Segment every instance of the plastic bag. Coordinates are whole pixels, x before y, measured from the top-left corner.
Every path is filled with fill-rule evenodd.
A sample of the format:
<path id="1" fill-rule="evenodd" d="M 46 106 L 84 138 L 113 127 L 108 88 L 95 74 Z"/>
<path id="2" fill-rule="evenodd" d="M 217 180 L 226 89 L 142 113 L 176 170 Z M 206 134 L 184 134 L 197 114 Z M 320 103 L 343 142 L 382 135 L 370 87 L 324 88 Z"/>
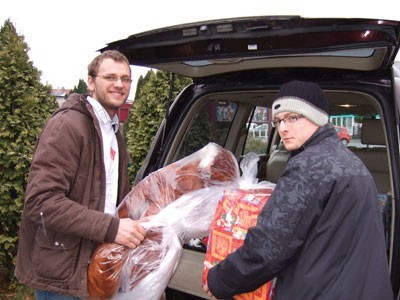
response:
<path id="1" fill-rule="evenodd" d="M 146 242 L 131 252 L 124 269 L 129 271 L 121 275 L 121 282 L 120 293 L 117 294 L 116 299 L 149 299 L 147 300 L 159 299 L 166 287 L 180 259 L 182 251 L 182 244 L 192 238 L 201 237 L 208 235 L 214 210 L 222 193 L 226 186 L 215 186 L 201 189 L 184 195 L 164 208 L 157 214 L 148 218 L 147 222 L 142 224 L 151 232 L 156 231 L 159 238 L 155 243 L 149 244 Z M 137 278 L 145 273 L 145 277 Z M 148 258 L 154 254 L 157 255 L 150 258 Z M 146 263 L 140 264 L 145 261 Z"/>
<path id="2" fill-rule="evenodd" d="M 235 157 L 228 151 L 214 143 L 210 143 L 196 152 L 170 165 L 150 174 L 135 186 L 121 203 L 117 210 L 118 216 L 122 218 L 127 217 L 137 220 L 141 220 L 149 233 L 142 244 L 135 249 L 130 249 L 114 243 L 105 243 L 96 248 L 88 269 L 88 290 L 90 298 L 105 299 L 115 297 L 121 287 L 122 293 L 116 298 L 124 298 L 124 294 L 132 298 L 134 292 L 139 290 L 143 285 L 146 292 L 140 299 L 160 299 L 155 296 L 150 297 L 149 290 L 155 290 L 161 295 L 167 284 L 172 273 L 180 256 L 181 243 L 190 236 L 201 237 L 208 234 L 208 230 L 212 216 L 208 217 L 207 232 L 197 229 L 202 227 L 203 218 L 197 218 L 200 224 L 194 225 L 193 221 L 197 221 L 193 208 L 199 209 L 198 204 L 207 212 L 214 203 L 206 200 L 211 199 L 209 189 L 213 187 L 218 189 L 237 181 L 239 177 L 239 168 Z M 177 199 L 182 200 L 176 203 L 177 207 L 175 212 L 163 210 Z M 191 193 L 204 189 L 205 193 Z M 160 292 L 154 285 L 160 286 Z"/>

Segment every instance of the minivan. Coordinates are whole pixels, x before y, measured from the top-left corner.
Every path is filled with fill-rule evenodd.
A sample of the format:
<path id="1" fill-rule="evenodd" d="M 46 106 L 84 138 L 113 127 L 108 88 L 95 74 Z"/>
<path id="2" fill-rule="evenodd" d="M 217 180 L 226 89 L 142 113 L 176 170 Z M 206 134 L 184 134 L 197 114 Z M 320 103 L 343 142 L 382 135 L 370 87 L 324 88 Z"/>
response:
<path id="1" fill-rule="evenodd" d="M 150 173 L 187 156 L 211 142 L 215 143 L 232 152 L 238 161 L 249 152 L 256 152 L 259 157 L 258 180 L 277 181 L 282 173 L 290 153 L 284 149 L 275 128 L 268 126 L 267 136 L 255 142 L 248 123 L 258 123 L 260 117 L 267 125 L 271 120 L 271 105 L 274 96 L 282 84 L 295 79 L 317 82 L 327 95 L 330 107 L 330 123 L 351 129 L 352 143 L 347 145 L 365 164 L 375 180 L 379 194 L 386 237 L 387 251 L 393 289 L 397 298 L 400 286 L 400 163 L 399 159 L 400 65 L 395 61 L 400 41 L 400 21 L 356 18 L 305 18 L 298 16 L 259 16 L 206 21 L 173 26 L 131 35 L 127 38 L 111 42 L 100 51 L 114 49 L 123 52 L 132 64 L 191 77 L 194 83 L 185 87 L 172 102 L 168 114 L 160 126 L 135 180 L 137 183 Z M 177 268 L 168 285 L 168 292 L 172 299 L 209 299 L 200 286 L 206 248 L 202 243 L 184 244 L 183 255 Z M 217 112 L 223 108 L 233 111 L 229 118 L 219 118 Z M 192 139 L 199 129 L 204 129 L 200 138 Z"/>

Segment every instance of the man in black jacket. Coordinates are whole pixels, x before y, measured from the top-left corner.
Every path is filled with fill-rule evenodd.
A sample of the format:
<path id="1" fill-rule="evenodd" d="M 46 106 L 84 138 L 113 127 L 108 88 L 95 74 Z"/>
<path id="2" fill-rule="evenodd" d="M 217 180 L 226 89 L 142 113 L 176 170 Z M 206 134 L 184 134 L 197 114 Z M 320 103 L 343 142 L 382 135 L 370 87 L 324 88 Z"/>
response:
<path id="1" fill-rule="evenodd" d="M 382 220 L 378 206 L 378 196 L 373 178 L 361 161 L 339 141 L 333 125 L 329 123 L 329 110 L 327 98 L 316 83 L 293 81 L 283 85 L 277 94 L 272 107 L 273 126 L 276 127 L 287 150 L 292 152 L 285 170 L 269 200 L 260 214 L 256 226 L 249 229 L 243 246 L 210 270 L 208 276 L 208 284 L 204 288 L 213 298 L 224 299 L 239 294 L 252 291 L 276 277 L 277 281 L 274 300 L 302 300 L 321 299 L 360 300 L 393 299 L 388 267 Z"/>

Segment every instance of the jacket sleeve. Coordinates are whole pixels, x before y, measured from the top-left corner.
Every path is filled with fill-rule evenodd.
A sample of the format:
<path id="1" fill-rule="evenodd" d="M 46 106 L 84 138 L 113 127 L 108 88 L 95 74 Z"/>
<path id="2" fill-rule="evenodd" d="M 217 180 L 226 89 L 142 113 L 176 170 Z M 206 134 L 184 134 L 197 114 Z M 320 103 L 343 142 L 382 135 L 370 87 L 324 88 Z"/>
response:
<path id="1" fill-rule="evenodd" d="M 59 113 L 52 117 L 48 122 L 39 138 L 30 170 L 24 205 L 24 214 L 36 224 L 43 226 L 46 230 L 103 242 L 113 217 L 96 210 L 102 196 L 100 189 L 93 192 L 92 180 L 102 180 L 102 166 L 93 158 L 94 144 L 93 130 L 88 124 L 93 120 L 79 112 L 71 110 L 65 113 Z M 95 205 L 94 209 L 89 209 L 89 205 Z M 92 170 L 98 168 L 97 173 Z"/>
<path id="2" fill-rule="evenodd" d="M 285 268 L 305 241 L 307 231 L 314 221 L 318 212 L 311 208 L 313 216 L 308 215 L 306 219 L 303 214 L 308 208 L 311 199 L 318 197 L 316 186 L 309 184 L 309 178 L 301 165 L 294 165 L 291 159 L 284 173 L 278 182 L 269 200 L 263 208 L 258 218 L 256 226 L 249 229 L 243 245 L 221 262 L 210 270 L 208 276 L 208 285 L 213 295 L 220 299 L 230 298 L 234 295 L 253 291 L 276 276 L 279 271 Z"/>

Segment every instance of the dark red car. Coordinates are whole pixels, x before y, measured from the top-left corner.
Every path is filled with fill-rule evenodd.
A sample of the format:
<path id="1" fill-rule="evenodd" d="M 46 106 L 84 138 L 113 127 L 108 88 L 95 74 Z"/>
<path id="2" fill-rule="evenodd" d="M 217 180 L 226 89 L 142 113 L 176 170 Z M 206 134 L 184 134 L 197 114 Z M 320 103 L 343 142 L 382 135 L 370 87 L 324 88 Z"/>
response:
<path id="1" fill-rule="evenodd" d="M 337 132 L 339 138 L 342 143 L 347 146 L 350 142 L 351 141 L 351 137 L 346 127 L 336 126 L 335 127 L 335 128 Z"/>

